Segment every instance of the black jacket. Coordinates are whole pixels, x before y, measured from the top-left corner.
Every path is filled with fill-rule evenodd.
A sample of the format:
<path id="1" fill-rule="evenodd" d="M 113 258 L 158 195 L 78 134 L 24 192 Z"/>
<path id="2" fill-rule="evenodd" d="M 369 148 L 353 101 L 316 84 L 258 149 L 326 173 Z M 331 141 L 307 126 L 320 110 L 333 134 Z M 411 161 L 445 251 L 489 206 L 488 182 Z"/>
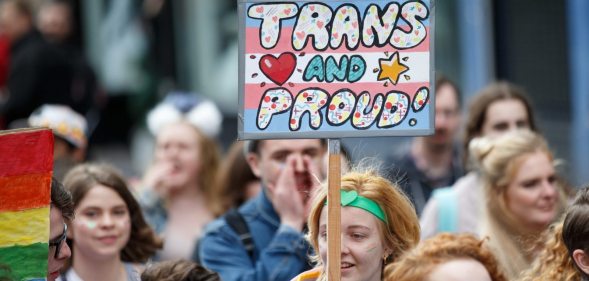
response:
<path id="1" fill-rule="evenodd" d="M 9 96 L 6 102 L 0 105 L 0 115 L 4 116 L 7 124 L 15 120 L 28 117 L 37 107 L 48 103 L 68 105 L 72 103 L 71 92 L 73 68 L 67 58 L 67 54 L 58 50 L 55 46 L 48 44 L 37 31 L 33 30 L 12 44 L 7 82 L 7 88 Z"/>

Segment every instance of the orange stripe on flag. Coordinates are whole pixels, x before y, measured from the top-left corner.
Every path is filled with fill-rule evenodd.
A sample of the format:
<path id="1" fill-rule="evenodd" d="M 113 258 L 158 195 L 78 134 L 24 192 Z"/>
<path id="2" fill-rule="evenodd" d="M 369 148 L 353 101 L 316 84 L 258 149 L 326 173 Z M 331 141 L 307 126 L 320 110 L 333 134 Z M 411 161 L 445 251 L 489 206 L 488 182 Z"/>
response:
<path id="1" fill-rule="evenodd" d="M 40 174 L 36 174 L 4 177 L 0 177 L 0 212 L 5 211 L 16 211 L 34 208 L 47 207 L 50 203 L 50 195 L 51 173 L 44 173 Z"/>

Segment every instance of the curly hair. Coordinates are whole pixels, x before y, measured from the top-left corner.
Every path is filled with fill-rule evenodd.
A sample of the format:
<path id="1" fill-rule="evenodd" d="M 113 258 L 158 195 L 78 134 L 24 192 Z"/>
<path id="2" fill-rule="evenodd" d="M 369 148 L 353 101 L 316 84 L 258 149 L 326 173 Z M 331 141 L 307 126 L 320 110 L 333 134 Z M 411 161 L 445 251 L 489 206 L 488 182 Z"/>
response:
<path id="1" fill-rule="evenodd" d="M 141 275 L 141 280 L 144 281 L 219 281 L 221 280 L 218 274 L 207 269 L 194 262 L 183 260 L 177 260 L 173 261 L 166 261 L 153 264 L 147 267 L 145 271 Z"/>
<path id="2" fill-rule="evenodd" d="M 569 256 L 566 247 L 562 238 L 563 222 L 561 221 L 552 225 L 547 233 L 546 231 L 545 247 L 533 264 L 532 268 L 524 272 L 520 281 L 580 281 L 581 277 L 574 267 L 573 261 Z"/>
<path id="3" fill-rule="evenodd" d="M 589 237 L 589 186 L 578 191 L 572 205 L 568 208 L 566 217 L 565 218 L 563 224 L 562 238 L 568 251 L 569 257 L 571 257 L 573 252 L 578 249 L 582 250 L 586 253 L 589 253 L 589 243 L 587 237 Z M 577 268 L 585 278 L 589 278 L 586 273 Z M 574 267 L 577 267 L 576 262 Z"/>
<path id="4" fill-rule="evenodd" d="M 397 257 L 413 247 L 419 242 L 420 236 L 420 228 L 418 219 L 415 211 L 411 203 L 407 197 L 398 186 L 393 184 L 386 179 L 377 175 L 375 171 L 370 170 L 363 172 L 350 172 L 342 176 L 341 181 L 341 190 L 355 190 L 358 194 L 375 202 L 383 208 L 387 220 L 387 224 L 379 220 L 380 235 L 383 242 L 384 247 L 391 250 L 391 254 L 384 260 L 385 265 L 397 259 Z M 307 238 L 313 246 L 316 254 L 311 258 L 321 266 L 322 262 L 318 256 L 319 250 L 319 224 L 321 213 L 325 205 L 327 194 L 327 188 L 324 184 L 317 192 L 314 197 L 313 201 L 312 209 L 308 218 L 308 226 L 309 230 Z M 323 273 L 318 280 L 325 278 Z"/>
<path id="5" fill-rule="evenodd" d="M 75 167 L 67 173 L 64 180 L 64 184 L 72 193 L 75 209 L 80 203 L 89 190 L 98 185 L 101 185 L 112 189 L 122 198 L 128 208 L 131 222 L 131 231 L 129 240 L 126 246 L 121 250 L 121 260 L 126 262 L 143 263 L 153 256 L 157 250 L 162 248 L 163 244 L 162 239 L 157 236 L 152 228 L 146 223 L 138 203 L 130 191 L 123 177 L 112 166 L 97 164 L 82 164 Z M 72 248 L 72 255 L 74 254 Z"/>
<path id="6" fill-rule="evenodd" d="M 469 234 L 458 234 L 442 233 L 424 241 L 415 248 L 404 255 L 396 262 L 386 267 L 383 280 L 398 281 L 415 281 L 424 280 L 434 271 L 437 266 L 450 261 L 462 259 L 472 259 L 481 263 L 489 273 L 492 281 L 508 281 L 501 271 L 497 261 L 490 250 L 484 244 L 485 240 L 480 240 Z"/>

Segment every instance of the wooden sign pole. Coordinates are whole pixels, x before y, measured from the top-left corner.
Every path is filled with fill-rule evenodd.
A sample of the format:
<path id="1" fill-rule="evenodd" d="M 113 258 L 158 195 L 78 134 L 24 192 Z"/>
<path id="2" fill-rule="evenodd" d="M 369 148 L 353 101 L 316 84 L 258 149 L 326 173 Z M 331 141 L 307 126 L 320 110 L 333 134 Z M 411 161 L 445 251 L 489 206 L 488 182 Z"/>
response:
<path id="1" fill-rule="evenodd" d="M 327 200 L 328 204 L 327 233 L 328 246 L 327 267 L 328 281 L 339 281 L 341 278 L 341 273 L 340 269 L 341 265 L 341 210 L 340 203 L 341 167 L 340 142 L 339 139 L 328 139 L 328 151 L 329 155 L 328 170 L 328 191 Z"/>

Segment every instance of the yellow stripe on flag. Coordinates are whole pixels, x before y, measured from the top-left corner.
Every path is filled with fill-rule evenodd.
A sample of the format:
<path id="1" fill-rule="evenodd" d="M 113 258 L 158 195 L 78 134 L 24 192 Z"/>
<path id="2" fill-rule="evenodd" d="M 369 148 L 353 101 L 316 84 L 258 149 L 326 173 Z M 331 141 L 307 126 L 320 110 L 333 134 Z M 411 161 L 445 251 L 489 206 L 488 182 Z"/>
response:
<path id="1" fill-rule="evenodd" d="M 0 212 L 0 247 L 10 247 L 16 245 L 26 245 L 39 242 L 46 243 L 49 239 L 49 221 L 50 207 L 45 207 L 43 208 L 31 209 L 23 211 L 9 212 Z"/>

